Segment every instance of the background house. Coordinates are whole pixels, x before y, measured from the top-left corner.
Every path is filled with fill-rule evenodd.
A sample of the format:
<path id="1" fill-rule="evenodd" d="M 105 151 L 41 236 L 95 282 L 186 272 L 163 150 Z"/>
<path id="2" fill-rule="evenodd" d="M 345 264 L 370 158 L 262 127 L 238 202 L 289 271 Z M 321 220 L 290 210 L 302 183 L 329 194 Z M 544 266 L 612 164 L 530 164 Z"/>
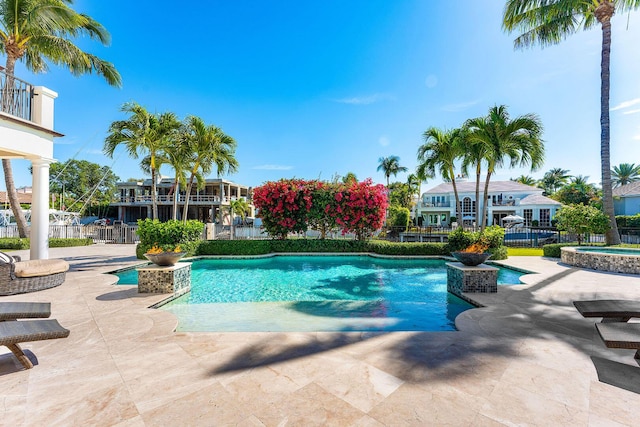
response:
<path id="1" fill-rule="evenodd" d="M 640 213 L 640 181 L 628 184 L 613 189 L 614 203 L 614 210 L 616 215 L 634 215 Z"/>
<path id="2" fill-rule="evenodd" d="M 523 218 L 524 225 L 530 226 L 534 220 L 541 226 L 551 226 L 551 221 L 562 204 L 543 195 L 542 189 L 512 181 L 496 181 L 490 183 L 487 210 L 487 225 L 503 225 L 503 218 L 510 215 L 516 215 Z M 423 193 L 416 208 L 417 217 L 422 219 L 422 226 L 450 226 L 452 217 L 456 216 L 454 191 L 451 183 L 443 183 Z M 480 201 L 475 201 L 475 182 L 456 182 L 461 206 L 461 218 L 456 218 L 458 223 L 473 225 L 476 221 L 476 205 L 478 205 L 478 212 L 481 214 L 484 183 L 480 182 Z"/>
<path id="3" fill-rule="evenodd" d="M 248 217 L 255 217 L 255 209 L 251 202 L 251 188 L 222 179 L 207 179 L 203 189 L 197 190 L 194 185 L 191 193 L 188 197 L 188 219 L 195 219 L 205 222 L 218 222 L 229 225 L 231 218 L 229 211 L 231 202 L 240 199 L 245 199 L 249 207 Z M 126 223 L 135 222 L 139 219 L 152 218 L 151 179 L 143 181 L 123 182 L 117 183 L 118 199 L 109 205 L 118 208 L 118 219 Z M 162 179 L 157 185 L 158 220 L 165 221 L 173 218 L 173 208 L 175 192 L 173 179 Z M 182 220 L 182 214 L 187 197 L 186 192 L 178 189 L 178 207 L 177 218 Z"/>

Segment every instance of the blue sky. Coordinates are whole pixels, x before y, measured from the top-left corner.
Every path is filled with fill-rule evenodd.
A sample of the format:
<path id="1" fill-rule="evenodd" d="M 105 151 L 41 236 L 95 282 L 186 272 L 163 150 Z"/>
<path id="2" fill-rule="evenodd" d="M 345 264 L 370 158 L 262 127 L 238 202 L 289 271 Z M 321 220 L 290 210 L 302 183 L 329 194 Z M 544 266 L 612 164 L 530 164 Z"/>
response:
<path id="1" fill-rule="evenodd" d="M 110 166 L 122 180 L 144 177 L 136 161 L 116 152 L 115 161 L 102 155 L 103 142 L 110 122 L 126 117 L 118 110 L 123 103 L 134 100 L 154 112 L 172 111 L 182 118 L 192 113 L 217 126 L 236 139 L 239 172 L 226 178 L 250 186 L 285 177 L 328 179 L 351 172 L 384 184 L 384 175 L 377 171 L 378 158 L 396 154 L 411 173 L 415 168 L 417 150 L 427 127 L 451 128 L 460 126 L 466 119 L 483 115 L 495 104 L 506 104 L 512 116 L 535 112 L 543 119 L 547 162 L 537 173 L 524 169 L 500 169 L 495 179 L 508 179 L 526 173 L 538 178 L 554 166 L 570 170 L 573 175 L 587 175 L 594 184 L 600 182 L 600 62 L 601 32 L 597 29 L 577 34 L 557 46 L 513 51 L 513 36 L 501 30 L 503 1 L 457 0 L 451 3 L 420 0 L 333 0 L 296 2 L 247 0 L 206 1 L 124 0 L 96 1 L 76 0 L 75 8 L 101 22 L 111 32 L 112 42 L 108 48 L 85 38 L 77 42 L 84 49 L 114 63 L 123 77 L 123 89 L 109 87 L 98 75 L 73 76 L 65 69 L 52 66 L 48 74 L 32 75 L 19 65 L 15 73 L 33 84 L 46 86 L 60 94 L 56 102 L 55 129 L 66 136 L 55 141 L 54 155 L 60 162 L 75 157 Z M 640 12 L 614 16 L 611 64 L 611 165 L 626 162 L 640 164 L 640 59 L 636 46 L 640 39 Z M 13 161 L 16 185 L 31 185 L 28 161 Z M 438 177 L 423 184 L 423 190 L 442 182 Z M 399 174 L 396 179 L 406 181 L 406 174 Z M 161 174 L 173 175 L 168 167 Z"/>

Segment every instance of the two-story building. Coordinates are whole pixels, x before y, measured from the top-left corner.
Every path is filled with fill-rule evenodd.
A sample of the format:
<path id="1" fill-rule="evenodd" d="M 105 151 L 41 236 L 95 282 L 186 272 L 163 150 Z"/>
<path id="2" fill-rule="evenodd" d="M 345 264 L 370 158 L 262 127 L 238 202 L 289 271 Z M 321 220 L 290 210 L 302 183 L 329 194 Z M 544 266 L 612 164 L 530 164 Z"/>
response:
<path id="1" fill-rule="evenodd" d="M 42 86 L 34 86 L 13 75 L 9 75 L 0 66 L 0 159 L 27 159 L 32 163 L 32 195 L 30 238 L 30 259 L 48 259 L 49 203 L 49 165 L 56 161 L 53 157 L 54 138 L 64 136 L 54 130 L 54 101 L 58 94 Z"/>
<path id="2" fill-rule="evenodd" d="M 614 210 L 616 215 L 633 215 L 640 214 L 640 182 L 634 182 L 613 189 L 614 205 Z"/>
<path id="3" fill-rule="evenodd" d="M 512 181 L 496 181 L 490 183 L 487 210 L 487 225 L 504 225 L 503 219 L 508 216 L 522 218 L 522 223 L 526 226 L 532 225 L 532 221 L 537 221 L 539 226 L 549 226 L 557 210 L 561 207 L 560 203 L 543 195 L 542 189 Z M 443 183 L 423 193 L 416 208 L 416 216 L 422 219 L 422 226 L 450 226 L 452 217 L 460 224 L 471 225 L 475 223 L 480 224 L 476 219 L 476 205 L 478 205 L 478 214 L 482 213 L 482 203 L 484 183 L 480 183 L 479 201 L 475 201 L 475 182 L 461 181 L 456 182 L 461 208 L 461 218 L 456 217 L 455 198 L 452 183 Z"/>
<path id="4" fill-rule="evenodd" d="M 184 206 L 188 198 L 188 219 L 195 219 L 205 222 L 221 222 L 228 225 L 230 220 L 229 209 L 231 202 L 240 199 L 246 200 L 250 208 L 249 217 L 255 216 L 255 209 L 251 202 L 251 188 L 223 179 L 207 179 L 204 188 L 198 190 L 194 184 L 191 194 L 187 196 L 185 189 L 179 188 L 178 194 L 175 193 L 174 180 L 163 178 L 156 186 L 157 193 L 156 197 L 158 208 L 158 219 L 165 221 L 173 218 L 174 200 L 177 196 L 177 218 L 182 219 Z M 131 223 L 138 220 L 152 217 L 152 197 L 151 193 L 152 183 L 149 179 L 144 181 L 123 182 L 117 183 L 118 193 L 118 199 L 110 205 L 118 208 L 118 219 L 126 223 Z"/>

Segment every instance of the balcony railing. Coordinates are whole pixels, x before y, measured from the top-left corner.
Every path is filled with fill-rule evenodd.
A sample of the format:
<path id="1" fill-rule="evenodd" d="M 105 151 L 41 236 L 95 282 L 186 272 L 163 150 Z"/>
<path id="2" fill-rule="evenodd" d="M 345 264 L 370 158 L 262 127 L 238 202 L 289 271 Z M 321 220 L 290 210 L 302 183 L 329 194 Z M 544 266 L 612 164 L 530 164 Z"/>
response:
<path id="1" fill-rule="evenodd" d="M 4 70 L 0 70 L 0 107 L 2 112 L 26 120 L 31 121 L 31 109 L 33 94 L 33 86 L 30 84 L 12 75 L 7 74 Z"/>
<path id="2" fill-rule="evenodd" d="M 422 207 L 451 207 L 451 203 L 449 202 L 438 202 L 434 203 L 430 202 L 422 202 Z"/>
<path id="3" fill-rule="evenodd" d="M 189 198 L 189 203 L 196 203 L 200 202 L 205 203 L 228 203 L 237 200 L 238 198 L 234 196 L 226 196 L 222 198 L 220 196 L 210 195 L 191 195 Z M 152 197 L 149 195 L 139 195 L 137 196 L 128 196 L 120 197 L 119 203 L 136 203 L 147 204 L 152 202 Z M 158 195 L 155 200 L 159 203 L 173 203 L 174 199 L 174 195 Z M 186 195 L 180 195 L 178 199 L 178 203 L 184 203 L 186 200 Z"/>

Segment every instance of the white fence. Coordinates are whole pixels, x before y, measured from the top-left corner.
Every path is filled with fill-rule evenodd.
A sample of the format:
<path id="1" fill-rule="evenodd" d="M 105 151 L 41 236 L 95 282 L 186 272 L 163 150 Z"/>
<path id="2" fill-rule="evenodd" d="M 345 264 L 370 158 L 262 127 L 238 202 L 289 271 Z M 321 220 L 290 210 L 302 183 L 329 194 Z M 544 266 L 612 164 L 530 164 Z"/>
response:
<path id="1" fill-rule="evenodd" d="M 49 238 L 89 238 L 93 239 L 95 243 L 111 243 L 134 244 L 140 242 L 137 233 L 137 225 L 129 225 L 124 224 L 120 225 L 108 226 L 84 225 L 49 225 Z M 18 238 L 19 234 L 16 225 L 11 225 L 0 227 L 0 237 Z"/>

